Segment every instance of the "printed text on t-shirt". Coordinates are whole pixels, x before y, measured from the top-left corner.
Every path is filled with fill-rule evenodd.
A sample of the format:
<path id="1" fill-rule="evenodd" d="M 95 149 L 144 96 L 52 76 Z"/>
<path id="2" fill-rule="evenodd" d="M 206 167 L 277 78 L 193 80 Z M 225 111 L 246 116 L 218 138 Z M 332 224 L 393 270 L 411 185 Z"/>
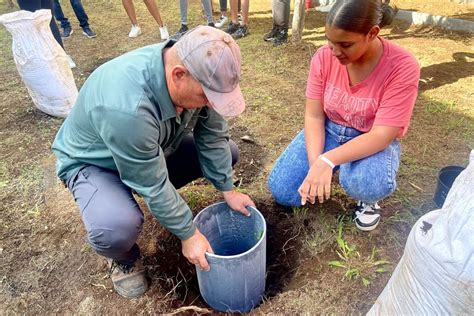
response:
<path id="1" fill-rule="evenodd" d="M 325 89 L 324 96 L 324 110 L 329 119 L 344 120 L 347 124 L 347 125 L 358 130 L 365 131 L 369 130 L 374 121 L 376 111 L 379 105 L 379 100 L 376 98 L 358 97 L 328 82 Z"/>

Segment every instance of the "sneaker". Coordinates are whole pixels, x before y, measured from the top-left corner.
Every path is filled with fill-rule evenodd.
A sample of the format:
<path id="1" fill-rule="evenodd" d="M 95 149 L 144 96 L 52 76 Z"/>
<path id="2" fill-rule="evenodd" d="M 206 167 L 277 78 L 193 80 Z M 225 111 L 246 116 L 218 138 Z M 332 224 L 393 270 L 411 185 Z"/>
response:
<path id="1" fill-rule="evenodd" d="M 162 40 L 167 40 L 169 37 L 169 33 L 167 27 L 168 26 L 164 26 L 159 28 L 160 32 L 160 36 Z"/>
<path id="2" fill-rule="evenodd" d="M 220 17 L 215 24 L 215 27 L 218 28 L 222 28 L 227 21 L 229 19 L 225 16 L 220 16 Z"/>
<path id="3" fill-rule="evenodd" d="M 131 29 L 128 36 L 131 38 L 134 38 L 140 35 L 141 33 L 141 29 L 139 25 L 137 23 L 136 25 L 132 25 Z"/>
<path id="4" fill-rule="evenodd" d="M 179 30 L 174 34 L 170 37 L 172 39 L 176 41 L 177 41 L 189 30 L 187 25 L 185 24 L 181 24 L 181 26 Z"/>
<path id="5" fill-rule="evenodd" d="M 82 34 L 89 38 L 94 38 L 98 35 L 89 28 L 91 27 L 84 27 L 83 30 Z"/>
<path id="6" fill-rule="evenodd" d="M 107 259 L 108 263 L 109 271 L 109 275 L 113 283 L 115 291 L 120 295 L 126 298 L 135 298 L 141 296 L 147 290 L 148 286 L 145 273 L 145 269 L 142 264 L 140 260 L 137 260 L 134 265 L 128 265 L 122 264 L 116 261 L 111 259 Z"/>
<path id="7" fill-rule="evenodd" d="M 278 46 L 287 42 L 288 37 L 288 33 L 286 29 L 280 29 L 275 36 L 272 41 L 273 42 L 273 46 Z"/>
<path id="8" fill-rule="evenodd" d="M 244 37 L 248 35 L 249 34 L 248 27 L 246 25 L 243 25 L 239 26 L 237 31 L 232 34 L 232 37 L 235 39 L 239 39 Z"/>
<path id="9" fill-rule="evenodd" d="M 358 201 L 357 206 L 353 214 L 353 220 L 355 223 L 357 228 L 363 231 L 370 231 L 376 228 L 380 221 L 380 215 L 377 210 L 380 210 L 380 206 L 377 203 L 373 204 L 368 204 Z"/>
<path id="10" fill-rule="evenodd" d="M 207 26 L 215 28 L 215 26 L 214 22 L 209 22 L 207 25 Z"/>
<path id="11" fill-rule="evenodd" d="M 189 29 L 187 25 L 185 24 L 181 24 L 181 26 L 177 33 L 185 34 Z"/>
<path id="12" fill-rule="evenodd" d="M 73 31 L 71 27 L 65 27 L 67 28 L 63 28 L 63 30 L 61 34 L 61 37 L 65 39 L 69 38 L 72 35 Z"/>
<path id="13" fill-rule="evenodd" d="M 230 22 L 225 32 L 229 34 L 233 34 L 239 29 L 240 25 L 239 23 L 235 24 L 232 22 Z"/>
<path id="14" fill-rule="evenodd" d="M 264 35 L 263 37 L 264 41 L 273 41 L 279 30 L 279 28 L 275 26 L 273 26 L 272 30 Z"/>
<path id="15" fill-rule="evenodd" d="M 67 60 L 68 62 L 68 66 L 69 64 L 70 69 L 76 68 L 76 64 L 75 63 L 71 57 L 70 55 L 66 55 Z"/>

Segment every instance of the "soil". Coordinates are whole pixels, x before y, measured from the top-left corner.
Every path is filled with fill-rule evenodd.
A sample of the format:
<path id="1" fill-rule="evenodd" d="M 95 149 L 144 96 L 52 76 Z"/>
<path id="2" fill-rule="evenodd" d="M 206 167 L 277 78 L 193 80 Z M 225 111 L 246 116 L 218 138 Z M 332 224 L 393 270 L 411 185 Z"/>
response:
<path id="1" fill-rule="evenodd" d="M 469 150 L 474 147 L 474 114 L 471 103 L 474 89 L 474 48 L 472 34 L 448 31 L 429 27 L 413 27 L 399 20 L 383 31 L 383 35 L 411 51 L 419 60 L 421 67 L 420 91 L 409 132 L 402 142 L 403 152 L 397 190 L 393 196 L 382 202 L 383 218 L 378 228 L 370 233 L 358 232 L 348 219 L 355 202 L 347 197 L 334 178 L 333 195 L 331 201 L 300 210 L 284 208 L 275 203 L 266 188 L 266 179 L 274 161 L 302 127 L 304 96 L 309 60 L 317 48 L 324 44 L 324 14 L 312 11 L 307 14 L 302 44 L 289 43 L 275 49 L 260 39 L 271 26 L 271 8 L 268 1 L 251 3 L 251 35 L 239 41 L 243 58 L 243 76 L 241 86 L 247 101 L 247 110 L 241 117 L 230 120 L 231 132 L 242 153 L 235 169 L 235 186 L 252 196 L 267 222 L 267 273 L 265 299 L 252 313 L 362 314 L 368 311 L 384 287 L 403 252 L 405 242 L 413 224 L 421 215 L 435 208 L 432 199 L 438 168 L 451 164 L 466 165 Z M 130 300 L 122 298 L 114 292 L 103 260 L 88 246 L 79 213 L 70 194 L 55 177 L 55 160 L 49 148 L 63 120 L 47 116 L 35 108 L 19 76 L 11 55 L 9 35 L 3 27 L 0 31 L 0 145 L 0 227 L 0 310 L 6 313 L 46 314 L 59 313 L 101 314 L 218 313 L 206 305 L 199 293 L 195 269 L 181 255 L 180 242 L 155 220 L 140 197 L 136 197 L 145 214 L 145 224 L 139 242 L 151 287 L 141 298 Z M 135 2 L 144 34 L 133 40 L 126 37 L 129 25 L 121 4 L 105 1 L 83 1 L 98 37 L 90 41 L 76 32 L 64 45 L 79 67 L 73 70 L 78 88 L 93 70 L 105 62 L 125 52 L 157 41 L 157 28 L 141 2 Z M 179 190 L 194 213 L 222 198 L 205 180 L 199 180 Z M 343 269 L 331 267 L 328 263 L 338 259 L 336 237 L 338 227 L 342 227 L 345 241 L 358 250 L 351 260 L 362 276 L 348 280 Z M 472 8 L 431 1 L 428 9 L 426 1 L 393 1 L 403 9 L 411 8 L 438 15 L 472 17 Z M 157 1 L 171 33 L 179 28 L 177 2 Z M 190 3 L 190 24 L 203 23 L 198 1 Z M 375 271 L 371 258 L 387 261 L 382 274 Z M 13 10 L 0 0 L 0 13 Z M 66 14 L 74 17 L 68 5 L 62 4 Z M 370 282 L 363 285 L 362 275 Z"/>

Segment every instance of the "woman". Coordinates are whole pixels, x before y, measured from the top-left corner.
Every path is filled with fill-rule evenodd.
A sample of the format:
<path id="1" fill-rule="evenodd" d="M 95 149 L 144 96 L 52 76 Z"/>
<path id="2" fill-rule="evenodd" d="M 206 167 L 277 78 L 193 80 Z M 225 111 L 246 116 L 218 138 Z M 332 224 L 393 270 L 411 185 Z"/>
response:
<path id="1" fill-rule="evenodd" d="M 315 204 L 316 198 L 321 203 L 330 197 L 332 174 L 338 168 L 340 184 L 349 196 L 359 201 L 354 214 L 354 222 L 359 229 L 366 231 L 375 229 L 380 220 L 377 201 L 389 196 L 396 189 L 396 177 L 400 160 L 400 148 L 399 139 L 406 134 L 417 95 L 419 75 L 419 66 L 412 54 L 393 43 L 378 36 L 382 26 L 390 24 L 396 11 L 386 2 L 379 0 L 339 0 L 334 4 L 327 17 L 325 32 L 328 43 L 317 51 L 312 60 L 307 84 L 304 127 L 277 161 L 269 177 L 269 188 L 278 203 L 289 206 L 303 205 L 308 201 Z"/>

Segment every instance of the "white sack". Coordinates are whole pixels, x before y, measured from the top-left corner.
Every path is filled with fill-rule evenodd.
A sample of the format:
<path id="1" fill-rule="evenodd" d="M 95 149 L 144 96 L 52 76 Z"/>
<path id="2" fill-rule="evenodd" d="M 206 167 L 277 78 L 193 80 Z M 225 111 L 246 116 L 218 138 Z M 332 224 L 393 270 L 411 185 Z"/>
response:
<path id="1" fill-rule="evenodd" d="M 12 35 L 13 40 L 12 45 L 13 56 L 19 73 L 28 90 L 31 97 L 37 108 L 50 115 L 62 117 L 67 116 L 77 97 L 77 90 L 72 73 L 69 66 L 67 55 L 54 38 L 49 26 L 51 18 L 51 10 L 39 10 L 32 12 L 22 10 L 0 16 L 0 21 Z"/>
<path id="2" fill-rule="evenodd" d="M 474 262 L 473 258 L 474 244 L 474 151 L 472 151 L 469 165 L 456 179 L 447 197 L 442 209 L 433 211 L 426 214 L 417 221 L 411 231 L 406 244 L 404 253 L 392 276 L 370 311 L 367 315 L 474 315 Z"/>

